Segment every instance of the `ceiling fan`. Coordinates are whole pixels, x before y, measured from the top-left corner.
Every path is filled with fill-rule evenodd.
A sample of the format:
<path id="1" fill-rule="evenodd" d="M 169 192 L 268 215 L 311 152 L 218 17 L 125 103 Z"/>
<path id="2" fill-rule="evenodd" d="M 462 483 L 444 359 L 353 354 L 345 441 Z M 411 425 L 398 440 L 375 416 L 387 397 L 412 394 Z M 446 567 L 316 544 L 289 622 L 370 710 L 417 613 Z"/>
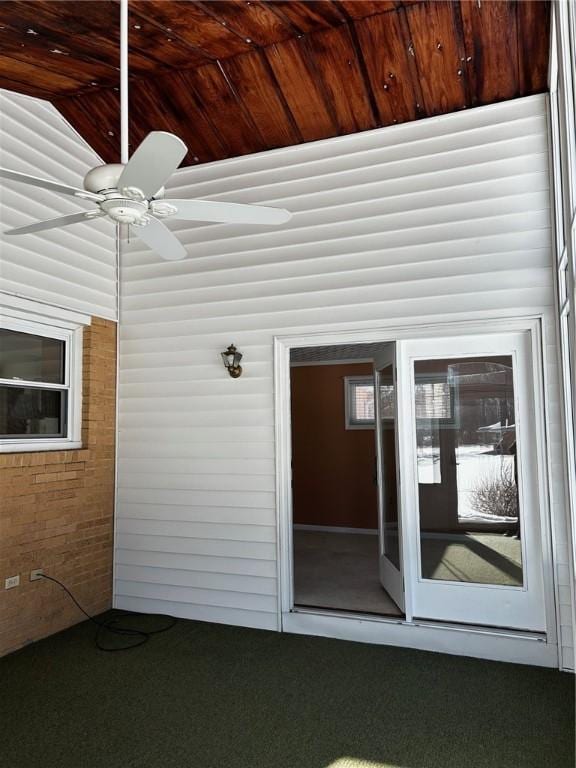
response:
<path id="1" fill-rule="evenodd" d="M 187 154 L 187 146 L 180 138 L 168 132 L 156 131 L 150 132 L 128 160 L 128 0 L 121 0 L 121 131 L 122 163 L 101 165 L 90 170 L 85 176 L 82 189 L 6 169 L 0 168 L 0 178 L 23 183 L 90 201 L 97 205 L 94 209 L 39 222 L 5 231 L 4 235 L 20 235 L 38 232 L 99 218 L 107 218 L 118 224 L 132 225 L 136 234 L 165 260 L 178 260 L 187 257 L 186 249 L 161 220 L 169 217 L 182 220 L 265 225 L 280 225 L 290 220 L 292 214 L 284 209 L 254 205 L 201 200 L 163 199 L 165 183 Z"/>

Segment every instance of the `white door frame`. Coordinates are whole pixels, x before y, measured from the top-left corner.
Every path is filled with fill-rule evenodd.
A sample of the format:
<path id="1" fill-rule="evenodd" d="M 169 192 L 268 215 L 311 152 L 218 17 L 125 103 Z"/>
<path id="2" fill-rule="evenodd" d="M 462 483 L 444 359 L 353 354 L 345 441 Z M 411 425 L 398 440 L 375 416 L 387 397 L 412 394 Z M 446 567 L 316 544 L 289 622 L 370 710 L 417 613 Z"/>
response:
<path id="1" fill-rule="evenodd" d="M 347 638 L 353 640 L 407 646 L 554 667 L 558 666 L 557 588 L 552 553 L 552 535 L 549 496 L 549 460 L 544 413 L 545 401 L 542 314 L 520 317 L 479 319 L 434 324 L 391 326 L 358 330 L 352 327 L 331 331 L 274 337 L 275 412 L 277 506 L 278 625 L 280 630 Z M 410 614 L 403 620 L 355 615 L 346 616 L 327 611 L 303 609 L 294 610 L 293 581 L 293 566 L 291 452 L 290 350 L 296 348 L 356 343 L 392 342 L 404 339 L 501 332 L 523 329 L 531 333 L 534 393 L 537 422 L 538 484 L 545 592 L 547 630 L 545 635 L 495 630 L 413 620 Z M 408 492 L 407 483 L 401 483 L 401 495 Z"/>

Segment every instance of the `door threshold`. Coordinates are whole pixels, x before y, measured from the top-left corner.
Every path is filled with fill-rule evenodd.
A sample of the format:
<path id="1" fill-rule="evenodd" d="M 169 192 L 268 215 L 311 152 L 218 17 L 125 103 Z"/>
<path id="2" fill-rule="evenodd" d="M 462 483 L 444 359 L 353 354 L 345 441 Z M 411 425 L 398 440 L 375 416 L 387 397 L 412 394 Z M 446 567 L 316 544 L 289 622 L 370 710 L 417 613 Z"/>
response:
<path id="1" fill-rule="evenodd" d="M 521 639 L 547 643 L 548 639 L 546 633 L 532 630 L 509 628 L 504 628 L 482 625 L 476 625 L 414 618 L 410 624 L 416 626 L 439 629 L 446 629 L 457 632 L 473 632 L 477 634 L 482 634 L 501 637 L 511 637 Z"/>
<path id="2" fill-rule="evenodd" d="M 536 631 L 508 628 L 504 628 L 448 622 L 416 618 L 408 621 L 403 615 L 398 617 L 353 611 L 307 607 L 303 606 L 294 606 L 290 613 L 331 617 L 366 622 L 397 625 L 408 627 L 417 627 L 458 632 L 480 634 L 498 637 L 506 637 L 548 643 L 547 634 Z"/>
<path id="3" fill-rule="evenodd" d="M 291 611 L 291 613 L 299 613 L 317 615 L 324 615 L 345 618 L 350 618 L 355 620 L 370 621 L 398 624 L 403 624 L 407 623 L 404 615 L 400 615 L 396 616 L 387 614 L 381 614 L 366 612 L 362 612 L 344 609 L 326 608 L 311 606 L 303 606 L 297 605 Z"/>
<path id="4" fill-rule="evenodd" d="M 281 631 L 310 636 L 318 636 L 348 641 L 391 646 L 506 662 L 554 668 L 558 668 L 558 647 L 553 638 L 537 633 L 431 622 L 401 618 L 380 617 L 370 614 L 336 612 L 332 610 L 316 610 L 297 608 L 282 614 Z"/>

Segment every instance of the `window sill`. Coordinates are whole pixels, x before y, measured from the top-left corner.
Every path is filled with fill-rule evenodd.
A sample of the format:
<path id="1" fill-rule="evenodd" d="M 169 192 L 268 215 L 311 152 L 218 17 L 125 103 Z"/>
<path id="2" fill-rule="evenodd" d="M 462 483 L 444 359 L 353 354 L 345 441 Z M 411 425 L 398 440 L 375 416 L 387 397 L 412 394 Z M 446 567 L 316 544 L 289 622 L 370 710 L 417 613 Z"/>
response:
<path id="1" fill-rule="evenodd" d="M 45 452 L 46 451 L 57 451 L 78 450 L 83 448 L 82 441 L 58 440 L 44 440 L 42 441 L 32 441 L 24 443 L 8 442 L 0 443 L 0 454 L 13 453 Z"/>

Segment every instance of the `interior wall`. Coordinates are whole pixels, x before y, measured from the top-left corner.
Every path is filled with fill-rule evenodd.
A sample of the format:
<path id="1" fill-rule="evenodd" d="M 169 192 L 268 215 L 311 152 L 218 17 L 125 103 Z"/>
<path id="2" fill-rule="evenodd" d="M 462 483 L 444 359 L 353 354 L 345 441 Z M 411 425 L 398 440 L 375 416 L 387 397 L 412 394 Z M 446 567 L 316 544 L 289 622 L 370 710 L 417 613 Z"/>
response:
<path id="1" fill-rule="evenodd" d="M 554 312 L 546 96 L 534 96 L 364 133 L 183 169 L 173 176 L 166 196 L 281 205 L 295 212 L 291 222 L 280 228 L 177 222 L 169 224 L 188 249 L 189 259 L 167 263 L 135 241 L 122 254 L 120 424 L 118 505 L 115 600 L 119 607 L 172 613 L 185 617 L 276 629 L 278 625 L 273 338 L 281 335 L 541 314 L 545 316 L 546 404 L 549 423 L 556 581 L 560 588 L 570 586 L 559 416 L 559 387 Z M 219 353 L 233 341 L 244 354 L 242 377 L 233 381 L 224 371 Z"/>
<path id="2" fill-rule="evenodd" d="M 115 460 L 116 364 L 116 323 L 104 319 L 92 318 L 92 323 L 83 330 L 83 367 L 82 450 L 0 453 L 0 583 L 2 590 L 7 577 L 20 575 L 20 586 L 0 593 L 0 655 L 86 619 L 59 586 L 44 580 L 30 582 L 30 571 L 38 568 L 65 583 L 86 610 L 95 615 L 111 607 Z"/>
<path id="3" fill-rule="evenodd" d="M 291 368 L 293 506 L 294 522 L 299 524 L 374 529 L 378 528 L 377 507 L 377 487 L 375 481 L 375 435 L 373 429 L 345 429 L 345 394 L 344 379 L 348 376 L 372 376 L 372 364 L 357 364 L 297 366 Z"/>
<path id="4" fill-rule="evenodd" d="M 0 453 L 0 655 L 85 619 L 59 587 L 47 581 L 30 582 L 30 570 L 39 568 L 68 584 L 86 610 L 97 614 L 111 605 L 115 458 L 116 362 L 116 249 L 114 228 L 100 221 L 13 238 L 0 236 L 0 318 L 7 307 L 23 309 L 23 304 L 49 321 L 55 306 L 92 316 L 91 325 L 84 327 L 82 429 L 82 450 Z M 48 102 L 0 90 L 0 166 L 81 187 L 84 174 L 101 160 Z M 2 230 L 89 208 L 86 202 L 29 186 L 3 180 L 0 185 L 0 224 Z M 4 591 L 4 578 L 20 575 L 20 586 Z"/>
<path id="5" fill-rule="evenodd" d="M 114 226 L 108 221 L 90 221 L 35 234 L 7 237 L 0 233 L 0 312 L 2 292 L 17 295 L 108 319 L 116 319 L 116 251 Z M 0 89 L 0 165 L 8 169 L 82 188 L 84 175 L 102 161 L 50 103 Z M 22 226 L 38 221 L 93 209 L 87 201 L 12 181 L 3 179 L 0 184 L 1 230 Z"/>

